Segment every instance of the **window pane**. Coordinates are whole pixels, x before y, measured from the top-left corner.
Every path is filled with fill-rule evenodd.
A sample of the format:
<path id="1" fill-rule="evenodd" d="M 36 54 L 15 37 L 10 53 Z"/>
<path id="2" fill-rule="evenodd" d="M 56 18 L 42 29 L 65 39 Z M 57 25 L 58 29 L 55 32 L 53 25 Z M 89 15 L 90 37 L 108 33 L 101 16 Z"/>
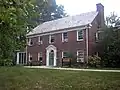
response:
<path id="1" fill-rule="evenodd" d="M 83 31 L 81 30 L 79 31 L 78 32 L 78 40 L 83 39 Z"/>
<path id="2" fill-rule="evenodd" d="M 68 35 L 66 31 L 64 34 L 63 32 L 63 38 L 66 39 L 68 38 Z"/>
<path id="3" fill-rule="evenodd" d="M 63 58 L 67 58 L 68 56 L 68 52 L 63 52 Z"/>
<path id="4" fill-rule="evenodd" d="M 51 37 L 51 43 L 53 43 L 55 39 L 53 35 Z"/>
<path id="5" fill-rule="evenodd" d="M 77 62 L 84 62 L 84 51 L 77 51 Z"/>
<path id="6" fill-rule="evenodd" d="M 38 38 L 38 42 L 41 42 L 42 41 L 42 37 L 40 35 Z"/>

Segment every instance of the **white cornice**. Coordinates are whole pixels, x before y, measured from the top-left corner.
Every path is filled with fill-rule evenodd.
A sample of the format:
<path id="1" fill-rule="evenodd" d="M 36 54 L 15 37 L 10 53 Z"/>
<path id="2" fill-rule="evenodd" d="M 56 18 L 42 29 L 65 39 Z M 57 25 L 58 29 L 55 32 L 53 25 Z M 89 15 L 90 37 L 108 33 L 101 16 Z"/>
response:
<path id="1" fill-rule="evenodd" d="M 65 29 L 60 31 L 52 32 L 51 32 L 40 34 L 29 36 L 26 37 L 29 38 L 30 38 L 42 36 L 55 34 L 62 33 L 66 32 L 75 31 L 79 29 L 80 30 L 81 29 L 85 29 L 89 27 L 85 26 L 84 27 L 80 27 L 80 28 L 77 27 L 73 29 Z"/>

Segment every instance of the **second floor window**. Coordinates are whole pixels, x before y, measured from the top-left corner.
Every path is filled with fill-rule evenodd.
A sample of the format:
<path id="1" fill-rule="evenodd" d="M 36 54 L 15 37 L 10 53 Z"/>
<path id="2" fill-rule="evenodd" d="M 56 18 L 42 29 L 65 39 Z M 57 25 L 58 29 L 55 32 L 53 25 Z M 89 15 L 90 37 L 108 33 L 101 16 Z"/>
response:
<path id="1" fill-rule="evenodd" d="M 49 43 L 54 43 L 55 41 L 55 36 L 54 35 L 50 35 L 49 38 Z"/>
<path id="2" fill-rule="evenodd" d="M 43 44 L 42 37 L 43 36 L 39 36 L 38 38 L 38 42 L 39 44 Z"/>
<path id="3" fill-rule="evenodd" d="M 97 31 L 95 37 L 96 41 L 98 41 L 103 39 L 103 31 Z"/>
<path id="4" fill-rule="evenodd" d="M 30 39 L 29 37 L 27 42 L 29 46 L 32 46 L 33 44 L 33 42 L 31 38 Z"/>
<path id="5" fill-rule="evenodd" d="M 66 32 L 62 33 L 62 42 L 68 42 L 68 34 L 69 33 Z"/>
<path id="6" fill-rule="evenodd" d="M 77 41 L 82 41 L 83 39 L 83 30 L 78 30 L 77 33 Z"/>

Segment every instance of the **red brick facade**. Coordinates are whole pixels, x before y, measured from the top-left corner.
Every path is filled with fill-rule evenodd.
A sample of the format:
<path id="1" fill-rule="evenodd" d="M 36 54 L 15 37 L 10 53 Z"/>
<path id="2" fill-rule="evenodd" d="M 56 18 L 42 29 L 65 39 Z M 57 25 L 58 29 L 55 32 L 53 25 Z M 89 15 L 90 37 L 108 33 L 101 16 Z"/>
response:
<path id="1" fill-rule="evenodd" d="M 57 58 L 56 62 L 57 66 L 60 66 L 61 64 L 62 57 L 62 53 L 63 51 L 67 51 L 71 53 L 75 56 L 77 55 L 77 50 L 83 50 L 84 52 L 84 58 L 86 63 L 87 46 L 86 37 L 86 30 L 88 30 L 88 55 L 93 55 L 97 52 L 96 49 L 96 44 L 95 35 L 98 29 L 102 27 L 101 23 L 104 23 L 104 16 L 103 16 L 100 14 L 98 14 L 96 18 L 95 18 L 91 24 L 92 26 L 90 28 L 84 29 L 83 28 L 84 32 L 83 37 L 83 41 L 77 41 L 77 30 L 78 30 L 82 27 L 77 27 L 66 29 L 71 31 L 68 31 L 68 42 L 62 42 L 62 33 L 60 33 L 54 34 L 55 38 L 55 42 L 52 44 L 49 43 L 49 35 L 43 35 L 42 38 L 42 42 L 43 42 L 40 46 L 38 43 L 38 36 L 31 37 L 32 41 L 33 41 L 33 45 L 31 46 L 27 46 L 27 60 L 29 60 L 29 52 L 32 56 L 32 63 L 40 63 L 40 61 L 38 61 L 38 53 L 42 52 L 42 65 L 46 65 L 46 48 L 50 45 L 54 45 L 57 49 Z M 100 8 L 102 7 L 97 7 Z M 61 30 L 64 31 L 66 30 Z M 101 13 L 100 11 L 99 13 Z M 103 15 L 103 12 L 102 13 Z"/>

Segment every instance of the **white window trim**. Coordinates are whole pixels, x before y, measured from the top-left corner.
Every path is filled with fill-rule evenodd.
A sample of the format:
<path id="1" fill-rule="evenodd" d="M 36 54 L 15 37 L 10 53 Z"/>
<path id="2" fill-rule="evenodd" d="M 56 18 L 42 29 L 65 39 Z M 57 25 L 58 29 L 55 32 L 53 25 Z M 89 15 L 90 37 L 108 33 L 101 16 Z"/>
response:
<path id="1" fill-rule="evenodd" d="M 41 36 L 38 37 L 38 42 L 39 44 L 43 44 L 43 41 L 41 40 Z"/>
<path id="2" fill-rule="evenodd" d="M 84 62 L 84 51 L 82 50 L 77 50 L 77 62 Z M 82 57 L 83 61 L 78 61 L 78 58 L 79 52 L 83 52 L 83 59 Z"/>
<path id="3" fill-rule="evenodd" d="M 33 56 L 29 53 L 29 61 L 31 61 L 30 58 L 31 57 Z"/>
<path id="4" fill-rule="evenodd" d="M 51 45 L 51 35 L 49 35 L 49 42 Z"/>
<path id="5" fill-rule="evenodd" d="M 51 42 L 51 39 L 52 35 L 49 35 L 49 43 L 52 44 L 55 42 Z"/>
<path id="6" fill-rule="evenodd" d="M 28 45 L 28 46 L 32 46 L 31 41 L 33 40 L 30 38 L 29 37 L 27 41 Z"/>
<path id="7" fill-rule="evenodd" d="M 63 57 L 63 51 L 62 53 L 62 59 Z"/>
<path id="8" fill-rule="evenodd" d="M 82 30 L 83 36 L 84 36 L 84 32 L 81 28 L 80 30 L 77 30 L 77 41 L 83 41 L 83 39 L 78 39 L 78 32 Z M 83 38 L 84 38 L 85 37 L 83 37 Z"/>
<path id="9" fill-rule="evenodd" d="M 38 52 L 38 61 L 40 61 L 39 58 L 42 57 L 42 52 L 40 52 L 39 54 Z M 41 53 L 41 56 L 40 54 Z"/>
<path id="10" fill-rule="evenodd" d="M 64 52 L 68 52 L 66 51 L 62 51 L 62 59 L 64 55 Z"/>
<path id="11" fill-rule="evenodd" d="M 104 31 L 98 31 L 95 33 L 96 39 L 96 41 L 99 41 L 100 40 L 98 36 L 99 32 L 100 33 Z"/>
<path id="12" fill-rule="evenodd" d="M 64 33 L 67 33 L 68 36 L 68 32 L 63 32 L 62 35 L 62 42 L 68 42 L 68 38 L 66 39 L 64 39 Z"/>

